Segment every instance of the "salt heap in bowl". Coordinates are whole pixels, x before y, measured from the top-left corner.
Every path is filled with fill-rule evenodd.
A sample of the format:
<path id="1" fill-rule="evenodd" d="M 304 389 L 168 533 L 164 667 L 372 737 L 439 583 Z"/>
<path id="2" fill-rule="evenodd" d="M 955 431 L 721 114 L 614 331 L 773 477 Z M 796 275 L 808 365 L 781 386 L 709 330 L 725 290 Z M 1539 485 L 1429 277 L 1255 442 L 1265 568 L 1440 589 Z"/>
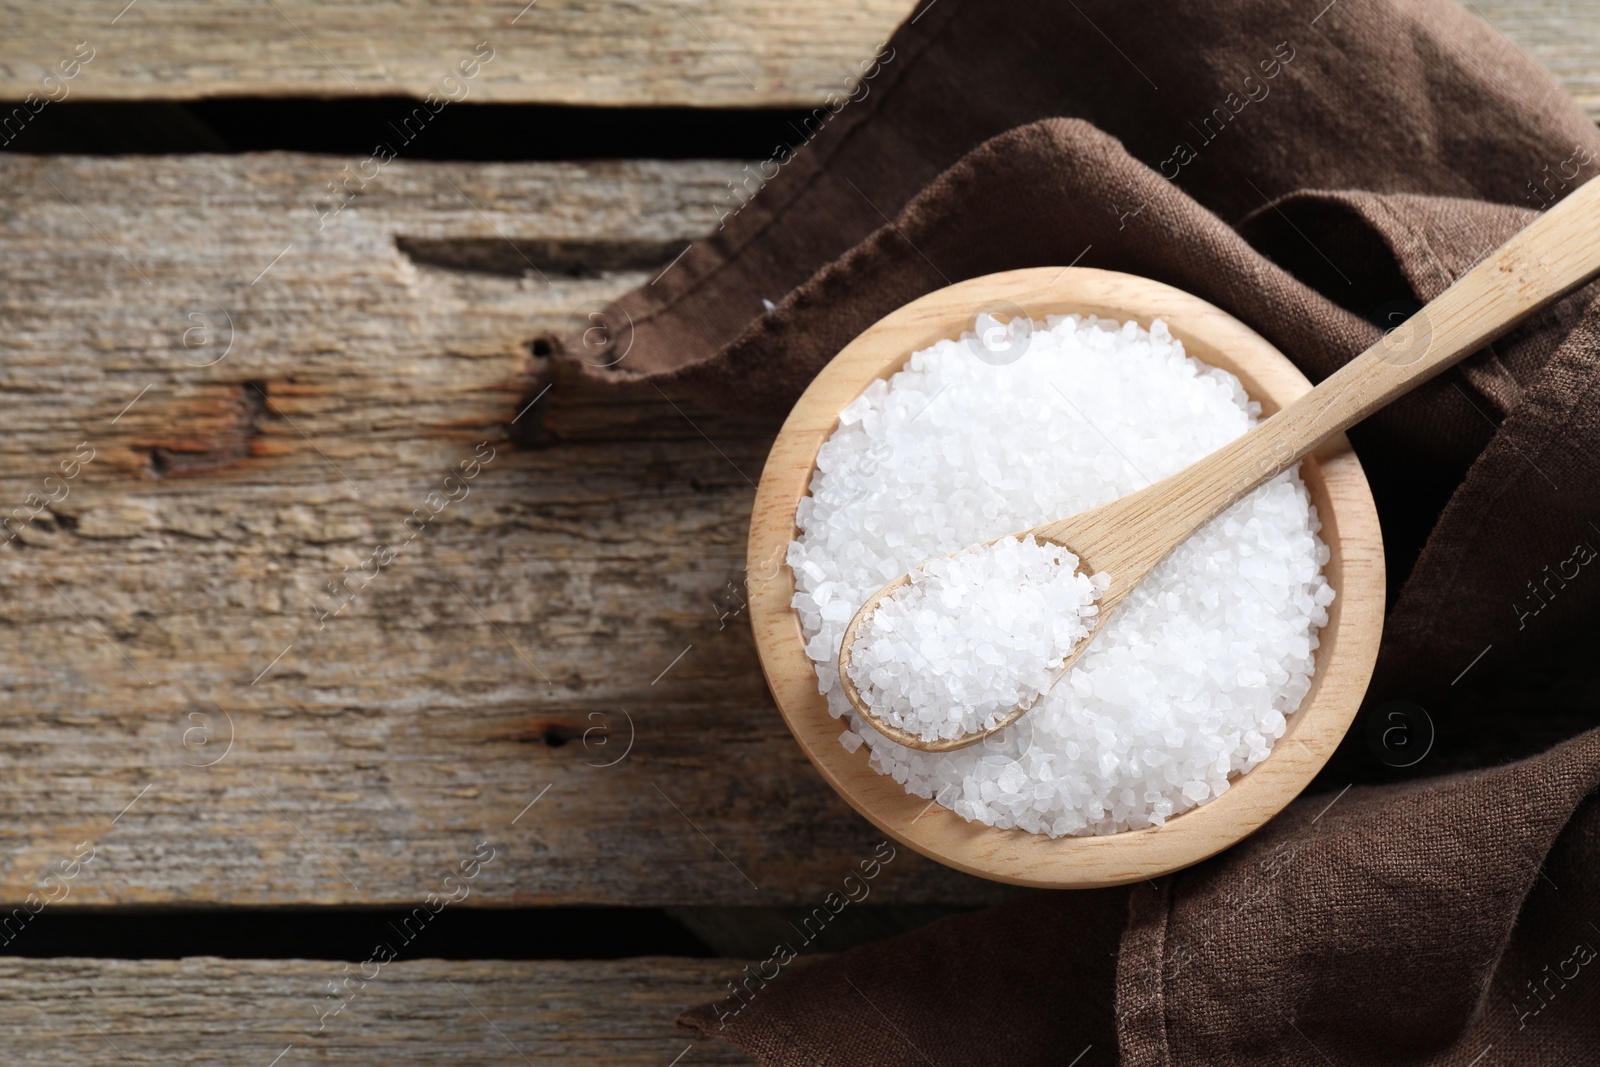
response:
<path id="1" fill-rule="evenodd" d="M 909 574 L 910 581 L 880 601 L 858 630 L 848 672 L 860 695 L 883 721 L 924 740 L 951 739 L 987 729 L 1018 706 L 1030 704 L 1048 688 L 1067 657 L 1087 634 L 1096 614 L 1094 601 L 1110 580 L 1077 572 L 1078 558 L 1058 544 L 1038 544 L 1031 535 L 1021 540 L 1008 536 L 988 545 L 971 547 L 955 555 L 933 559 Z"/>
<path id="2" fill-rule="evenodd" d="M 912 751 L 879 735 L 852 710 L 838 678 L 838 655 L 844 630 L 860 606 L 883 585 L 931 560 L 1108 502 L 1177 471 L 1250 429 L 1260 413 L 1233 375 L 1191 359 L 1158 319 L 1148 328 L 1071 315 L 1038 323 L 984 321 L 980 333 L 918 351 L 892 379 L 875 382 L 841 413 L 839 426 L 817 454 L 815 475 L 795 517 L 800 534 L 787 550 L 796 581 L 795 608 L 831 714 L 846 721 L 840 742 L 850 751 L 867 744 L 872 768 L 971 821 L 1056 836 L 1112 833 L 1157 824 L 1225 792 L 1231 779 L 1265 759 L 1310 687 L 1318 636 L 1335 593 L 1320 573 L 1329 556 L 1314 508 L 1296 467 L 1257 489 L 1196 533 L 1152 572 L 1105 623 L 1071 670 L 1016 723 L 975 746 L 946 753 Z M 994 363 L 996 334 L 1009 362 Z"/>

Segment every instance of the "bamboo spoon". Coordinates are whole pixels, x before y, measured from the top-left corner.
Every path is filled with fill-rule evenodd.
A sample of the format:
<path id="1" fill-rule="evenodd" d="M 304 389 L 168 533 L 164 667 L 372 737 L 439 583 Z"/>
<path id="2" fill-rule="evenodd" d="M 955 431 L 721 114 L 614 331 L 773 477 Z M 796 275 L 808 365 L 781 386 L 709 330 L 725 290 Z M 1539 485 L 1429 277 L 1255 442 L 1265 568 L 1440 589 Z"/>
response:
<path id="1" fill-rule="evenodd" d="M 1492 253 L 1399 327 L 1292 404 L 1233 441 L 1173 475 L 1105 505 L 1016 534 L 1063 546 L 1078 557 L 1080 571 L 1109 574 L 1110 584 L 1097 601 L 1099 612 L 1094 629 L 1068 655 L 1060 671 L 1064 675 L 1121 603 L 1173 549 L 1239 499 L 1299 461 L 1322 443 L 1460 361 L 1541 307 L 1600 274 L 1600 181 L 1589 181 Z M 1014 708 L 989 728 L 955 738 L 928 741 L 882 720 L 859 692 L 848 672 L 857 632 L 882 599 L 911 581 L 905 574 L 879 590 L 859 609 L 844 633 L 838 663 L 840 680 L 851 705 L 880 733 L 899 744 L 924 751 L 948 751 L 974 744 L 1014 723 L 1033 705 Z"/>

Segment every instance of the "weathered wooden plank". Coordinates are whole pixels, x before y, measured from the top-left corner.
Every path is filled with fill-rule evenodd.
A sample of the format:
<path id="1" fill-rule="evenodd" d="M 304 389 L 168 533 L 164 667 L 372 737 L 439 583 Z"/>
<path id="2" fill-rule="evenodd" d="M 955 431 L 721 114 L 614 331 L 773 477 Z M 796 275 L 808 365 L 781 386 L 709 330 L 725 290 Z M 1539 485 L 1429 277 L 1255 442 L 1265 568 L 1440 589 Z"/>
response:
<path id="1" fill-rule="evenodd" d="M 514 447 L 506 430 L 538 387 L 525 342 L 590 303 L 649 279 L 628 248 L 673 249 L 714 222 L 714 196 L 734 164 L 461 165 L 391 163 L 347 209 L 320 222 L 308 204 L 342 160 L 268 155 L 139 159 L 0 157 L 0 516 L 13 515 L 14 542 L 0 529 L 0 900 L 19 901 L 81 841 L 96 849 L 59 905 L 359 903 L 418 900 L 488 839 L 498 852 L 470 886 L 473 904 L 570 903 L 812 905 L 871 853 L 880 836 L 838 800 L 803 759 L 771 704 L 739 609 L 747 515 L 772 429 L 708 415 L 651 389 L 602 396 L 561 380 L 516 429 L 538 447 Z M 900 852 L 873 886 L 877 902 L 981 902 L 1001 891 Z M 467 269 L 504 234 L 531 258 L 519 276 L 491 255 L 484 270 Z M 333 580 L 360 593 L 325 622 L 315 614 Z"/>
<path id="2" fill-rule="evenodd" d="M 9 1066 L 108 1063 L 298 1067 L 310 1063 L 371 1067 L 539 1063 L 553 1067 L 657 1067 L 747 1063 L 743 1055 L 723 1042 L 696 1042 L 674 1030 L 673 1019 L 682 1009 L 726 993 L 725 981 L 740 975 L 742 964 L 726 960 L 637 959 L 618 962 L 450 962 L 431 960 L 352 964 L 312 960 L 257 961 L 201 957 L 178 960 L 0 959 L 0 1033 Z M 373 932 L 374 942 L 395 936 L 381 929 Z"/>
<path id="3" fill-rule="evenodd" d="M 1549 70 L 1586 110 L 1590 117 L 1600 121 L 1600 6 L 1588 0 L 1463 0 L 1466 6 L 1498 29 Z"/>
<path id="4" fill-rule="evenodd" d="M 27 93 L 76 99 L 192 99 L 221 95 L 425 95 L 486 101 L 568 104 L 720 106 L 814 106 L 921 3 L 892 0 L 843 5 L 817 0 L 775 8 L 758 0 L 694 0 L 654 5 L 595 0 L 568 4 L 429 0 L 311 3 L 303 1 L 220 6 L 199 0 L 138 0 L 127 6 L 77 0 L 46 4 L 12 0 L 0 4 L 0 100 L 22 100 Z M 1572 0 L 1463 0 L 1556 74 L 1593 115 L 1600 119 L 1600 7 Z M 43 85 L 41 79 L 73 56 L 79 41 L 93 49 L 93 58 L 74 79 Z M 494 58 L 480 68 L 472 66 L 475 47 L 487 41 Z M 476 76 L 462 80 L 457 65 L 464 60 Z"/>
<path id="5" fill-rule="evenodd" d="M 816 104 L 845 81 L 912 9 L 907 0 L 873 0 L 847 5 L 811 0 L 776 7 L 761 0 L 682 0 L 661 4 L 590 0 L 577 3 L 420 0 L 348 0 L 219 5 L 201 0 L 138 0 L 107 3 L 76 0 L 47 4 L 10 0 L 0 5 L 0 97 L 18 101 L 31 91 L 46 96 L 40 80 L 86 41 L 94 57 L 65 88 L 71 99 L 190 99 L 221 95 L 409 95 L 480 101 L 610 105 L 787 106 Z"/>

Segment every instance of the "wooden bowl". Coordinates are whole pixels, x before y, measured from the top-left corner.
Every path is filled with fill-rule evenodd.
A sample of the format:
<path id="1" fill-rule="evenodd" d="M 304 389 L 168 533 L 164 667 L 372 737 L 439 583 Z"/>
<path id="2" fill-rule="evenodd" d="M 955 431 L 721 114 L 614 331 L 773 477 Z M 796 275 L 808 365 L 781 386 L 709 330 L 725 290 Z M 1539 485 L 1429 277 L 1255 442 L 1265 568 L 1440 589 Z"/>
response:
<path id="1" fill-rule="evenodd" d="M 1171 872 L 1209 857 L 1251 834 L 1299 794 L 1329 758 L 1351 724 L 1370 680 L 1381 635 L 1385 597 L 1383 548 L 1374 502 L 1358 460 L 1342 435 L 1302 462 L 1301 473 L 1322 523 L 1321 535 L 1332 554 L 1323 572 L 1337 593 L 1321 636 L 1312 687 L 1268 758 L 1246 774 L 1234 776 L 1229 791 L 1158 826 L 1101 836 L 1055 838 L 967 822 L 948 809 L 907 793 L 893 779 L 869 769 L 867 745 L 850 754 L 837 739 L 848 724 L 829 715 L 791 603 L 795 583 L 783 555 L 796 534 L 796 507 L 808 489 L 818 449 L 836 428 L 839 412 L 874 380 L 888 378 L 903 367 L 912 352 L 971 330 L 977 310 L 1005 300 L 1033 317 L 1079 312 L 1148 326 L 1160 317 L 1193 357 L 1236 374 L 1266 416 L 1309 390 L 1310 384 L 1285 356 L 1243 323 L 1196 297 L 1149 279 L 1092 269 L 1030 268 L 974 278 L 928 294 L 885 316 L 845 347 L 816 377 L 790 413 L 768 457 L 756 497 L 748 544 L 750 613 L 762 667 L 779 709 L 802 748 L 829 783 L 860 813 L 894 839 L 942 863 L 981 877 L 1030 886 L 1061 888 L 1114 886 Z"/>

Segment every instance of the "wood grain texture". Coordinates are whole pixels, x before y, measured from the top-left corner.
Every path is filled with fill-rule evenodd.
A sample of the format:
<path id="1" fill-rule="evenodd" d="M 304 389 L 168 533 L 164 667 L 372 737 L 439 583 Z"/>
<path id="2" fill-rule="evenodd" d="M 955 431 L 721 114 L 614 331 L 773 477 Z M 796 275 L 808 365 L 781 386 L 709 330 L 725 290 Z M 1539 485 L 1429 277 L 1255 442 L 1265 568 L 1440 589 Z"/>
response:
<path id="1" fill-rule="evenodd" d="M 1034 318 L 1080 312 L 1148 325 L 1159 316 L 1195 359 L 1233 372 L 1269 417 L 1312 389 L 1306 378 L 1266 340 L 1231 316 L 1198 298 L 1148 279 L 1094 269 L 1039 267 L 972 278 L 925 295 L 880 320 L 850 343 L 818 374 L 791 412 L 769 455 L 755 504 L 749 543 L 751 612 L 763 670 L 789 727 L 819 770 L 861 813 L 904 845 L 963 870 L 1031 887 L 1076 888 L 1115 885 L 1160 876 L 1210 857 L 1257 830 L 1306 788 L 1343 738 L 1367 689 L 1381 637 L 1385 597 L 1383 545 L 1376 509 L 1359 462 L 1343 434 L 1330 439 L 1300 467 L 1331 554 L 1323 572 L 1337 593 L 1321 632 L 1312 686 L 1267 759 L 1232 782 L 1229 791 L 1158 826 L 1108 835 L 1058 838 L 968 823 L 948 809 L 907 793 L 895 780 L 871 770 L 867 745 L 849 753 L 837 742 L 841 727 L 820 694 L 792 602 L 793 572 L 760 566 L 794 538 L 796 509 L 811 481 L 818 449 L 838 425 L 838 413 L 875 380 L 888 378 L 903 366 L 906 354 L 971 329 L 977 310 L 1005 301 Z"/>
<path id="2" fill-rule="evenodd" d="M 1486 20 L 1551 72 L 1593 119 L 1600 121 L 1600 5 L 1581 0 L 1463 0 L 1468 9 Z"/>
<path id="3" fill-rule="evenodd" d="M 20 101 L 83 40 L 95 48 L 94 58 L 68 86 L 71 99 L 192 99 L 218 95 L 309 96 L 392 95 L 459 97 L 452 75 L 474 101 L 596 105 L 815 106 L 850 77 L 913 8 L 904 0 L 874 0 L 846 5 L 810 0 L 777 8 L 760 0 L 683 0 L 659 5 L 597 0 L 570 2 L 403 0 L 282 1 L 224 6 L 200 0 L 136 0 L 118 17 L 125 0 L 111 4 L 74 0 L 45 4 L 11 0 L 0 5 L 0 98 Z M 494 58 L 478 71 L 470 65 L 476 47 L 487 41 Z M 465 59 L 476 76 L 463 82 L 457 65 Z"/>
<path id="4" fill-rule="evenodd" d="M 417 901 L 487 838 L 500 853 L 473 883 L 472 905 L 576 903 L 785 905 L 815 903 L 883 838 L 830 792 L 795 748 L 763 685 L 742 604 L 743 548 L 751 498 L 773 428 L 704 414 L 649 387 L 600 395 L 563 380 L 510 427 L 540 388 L 525 341 L 653 274 L 626 265 L 639 249 L 680 247 L 714 221 L 713 194 L 735 164 L 464 165 L 391 163 L 361 197 L 322 227 L 304 202 L 340 160 L 270 155 L 125 159 L 0 157 L 0 270 L 6 278 L 0 350 L 0 505 L 18 537 L 0 532 L 0 695 L 0 900 L 19 902 L 80 841 L 98 850 L 58 907 L 141 903 L 328 904 Z M 999 890 L 903 853 L 878 879 L 876 901 L 975 903 Z M 399 248 L 404 239 L 463 244 L 450 269 L 421 265 Z M 494 456 L 459 493 L 444 480 L 486 442 Z M 323 625 L 316 613 L 335 579 L 361 591 Z M 528 259 L 518 274 L 496 258 L 507 248 Z M 65 477 L 83 442 L 94 459 Z M 386 568 L 373 562 L 378 544 L 396 552 Z"/>
<path id="5" fill-rule="evenodd" d="M 199 0 L 137 0 L 118 16 L 125 0 L 109 4 L 75 0 L 43 4 L 12 0 L 0 4 L 0 100 L 21 100 L 83 40 L 95 48 L 95 58 L 67 87 L 70 99 L 193 99 L 222 95 L 447 95 L 440 82 L 482 42 L 489 41 L 496 57 L 467 84 L 470 100 L 554 104 L 729 106 L 816 106 L 921 3 L 892 0 L 840 5 L 818 0 L 775 8 L 755 0 L 694 0 L 654 5 L 592 0 L 579 3 L 388 0 L 381 2 L 281 0 L 273 4 L 220 6 Z M 1600 117 L 1600 8 L 1568 0 L 1474 0 L 1469 6 L 1552 71 L 1596 119 Z"/>
<path id="6" fill-rule="evenodd" d="M 319 960 L 246 961 L 200 957 L 177 960 L 0 959 L 0 1027 L 8 1065 L 159 1064 L 192 1067 L 301 1067 L 309 1063 L 373 1067 L 539 1063 L 543 1067 L 658 1067 L 748 1063 L 742 1053 L 720 1041 L 697 1042 L 674 1030 L 673 1018 L 687 1006 L 726 994 L 725 981 L 739 975 L 741 964 L 726 960 L 637 959 L 619 962 L 493 962 L 398 961 L 385 964 L 366 985 L 351 980 L 344 1010 L 319 1022 L 319 1013 L 333 1009 L 326 984 L 345 980 L 345 963 Z"/>

